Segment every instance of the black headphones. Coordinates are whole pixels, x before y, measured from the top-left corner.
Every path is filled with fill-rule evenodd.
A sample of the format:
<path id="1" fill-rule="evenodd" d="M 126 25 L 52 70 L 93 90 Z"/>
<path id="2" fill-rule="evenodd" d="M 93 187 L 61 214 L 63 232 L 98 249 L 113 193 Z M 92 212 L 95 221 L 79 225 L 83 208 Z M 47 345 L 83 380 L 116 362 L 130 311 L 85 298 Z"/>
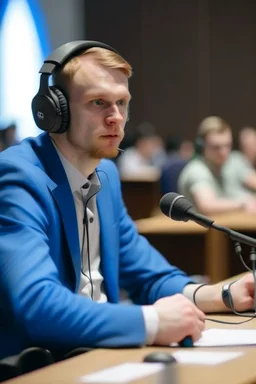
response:
<path id="1" fill-rule="evenodd" d="M 66 43 L 55 50 L 52 54 L 47 57 L 39 71 L 41 73 L 39 90 L 32 100 L 32 112 L 36 125 L 41 129 L 50 133 L 64 133 L 69 127 L 70 117 L 68 101 L 62 90 L 55 86 L 49 86 L 49 77 L 57 70 L 58 70 L 65 65 L 67 61 L 76 56 L 83 51 L 96 47 L 104 48 L 113 52 L 118 53 L 115 49 L 108 45 L 97 41 L 78 40 Z"/>

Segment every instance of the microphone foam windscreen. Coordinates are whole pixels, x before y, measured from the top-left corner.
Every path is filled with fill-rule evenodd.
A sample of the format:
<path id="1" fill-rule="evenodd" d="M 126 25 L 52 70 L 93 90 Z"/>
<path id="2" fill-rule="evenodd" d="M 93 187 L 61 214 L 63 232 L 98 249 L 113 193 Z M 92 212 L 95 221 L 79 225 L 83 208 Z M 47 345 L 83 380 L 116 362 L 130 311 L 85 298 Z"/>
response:
<path id="1" fill-rule="evenodd" d="M 194 206 L 189 201 L 184 198 L 185 197 L 176 193 L 170 192 L 163 196 L 160 201 L 160 208 L 163 213 L 174 220 L 179 221 L 187 221 L 186 213 L 188 209 L 192 208 Z"/>
<path id="2" fill-rule="evenodd" d="M 174 200 L 179 196 L 177 193 L 171 192 L 166 194 L 160 199 L 160 201 L 159 205 L 162 212 L 163 213 L 167 216 L 169 217 L 170 207 L 171 207 Z"/>

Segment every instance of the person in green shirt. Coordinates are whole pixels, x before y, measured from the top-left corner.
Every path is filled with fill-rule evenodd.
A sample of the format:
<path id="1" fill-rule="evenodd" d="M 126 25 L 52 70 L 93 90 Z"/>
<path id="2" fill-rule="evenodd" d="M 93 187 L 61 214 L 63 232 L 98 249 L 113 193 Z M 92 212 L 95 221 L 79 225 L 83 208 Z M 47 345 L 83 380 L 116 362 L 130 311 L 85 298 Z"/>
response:
<path id="1" fill-rule="evenodd" d="M 254 190 L 256 193 L 256 172 L 240 151 L 232 151 L 232 131 L 230 125 L 218 116 L 211 116 L 206 118 L 200 123 L 196 140 L 196 153 L 192 160 L 185 166 L 180 175 L 178 181 L 178 188 L 179 192 L 195 205 L 198 211 L 207 215 L 238 210 L 245 210 L 256 214 L 256 195 L 254 195 Z"/>

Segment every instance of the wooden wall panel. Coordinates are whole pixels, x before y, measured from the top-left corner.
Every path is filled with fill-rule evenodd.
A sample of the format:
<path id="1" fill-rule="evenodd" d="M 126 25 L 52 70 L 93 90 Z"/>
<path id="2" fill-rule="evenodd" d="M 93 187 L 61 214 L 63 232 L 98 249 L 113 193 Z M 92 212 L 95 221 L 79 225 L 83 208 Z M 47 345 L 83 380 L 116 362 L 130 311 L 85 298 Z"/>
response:
<path id="1" fill-rule="evenodd" d="M 131 82 L 131 90 L 133 97 L 131 108 L 131 121 L 128 127 L 134 127 L 143 120 L 152 122 L 163 137 L 173 134 L 180 134 L 184 137 L 193 138 L 200 120 L 210 114 L 218 114 L 230 122 L 236 134 L 242 125 L 249 124 L 256 125 L 255 103 L 256 97 L 256 2 L 252 0 L 107 0 L 85 0 L 87 37 L 106 41 L 116 47 L 134 66 L 134 75 Z"/>

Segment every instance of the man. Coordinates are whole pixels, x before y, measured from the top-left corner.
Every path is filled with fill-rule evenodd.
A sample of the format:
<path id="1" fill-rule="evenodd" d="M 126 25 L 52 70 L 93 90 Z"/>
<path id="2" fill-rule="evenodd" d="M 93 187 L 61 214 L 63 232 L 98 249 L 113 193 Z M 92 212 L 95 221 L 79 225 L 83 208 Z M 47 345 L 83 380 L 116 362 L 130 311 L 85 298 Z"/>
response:
<path id="1" fill-rule="evenodd" d="M 239 135 L 239 146 L 240 150 L 245 157 L 255 170 L 256 166 L 256 131 L 254 127 L 244 127 L 240 130 Z"/>
<path id="2" fill-rule="evenodd" d="M 246 160 L 240 152 L 236 151 L 231 152 L 232 146 L 232 134 L 230 126 L 222 119 L 217 116 L 211 116 L 204 119 L 199 126 L 196 142 L 196 155 L 183 169 L 179 177 L 178 184 L 178 188 L 179 192 L 192 202 L 200 212 L 208 215 L 239 210 L 244 210 L 252 213 L 256 213 L 256 200 L 252 192 L 256 190 L 256 172 Z"/>
<path id="3" fill-rule="evenodd" d="M 202 286 L 195 296 L 198 307 L 191 300 L 196 287 L 184 273 L 167 262 L 143 237 L 139 236 L 122 202 L 120 183 L 116 168 L 112 161 L 105 159 L 117 156 L 119 145 L 123 137 L 130 96 L 128 82 L 131 72 L 131 66 L 113 50 L 100 47 L 100 43 L 95 43 L 96 48 L 89 48 L 84 42 L 85 49 L 65 55 L 66 61 L 55 74 L 55 88 L 51 89 L 59 97 L 68 128 L 62 133 L 44 133 L 36 138 L 25 139 L 22 143 L 1 153 L 0 158 L 0 290 L 1 294 L 0 303 L 0 357 L 17 353 L 24 348 L 34 345 L 61 350 L 66 350 L 85 346 L 102 347 L 140 346 L 147 344 L 168 345 L 171 341 L 178 342 L 189 334 L 196 341 L 204 328 L 205 311 L 220 311 L 226 309 L 221 293 L 221 285 Z M 249 274 L 232 285 L 231 290 L 236 310 L 244 310 L 253 306 L 253 279 Z M 33 113 L 46 130 L 52 121 L 48 108 L 38 109 L 35 105 L 49 101 L 49 91 L 45 85 L 33 102 Z M 125 305 L 119 303 L 119 288 L 125 289 L 134 303 Z M 68 111 L 64 112 L 66 96 L 68 101 Z M 46 78 L 42 73 L 41 86 Z M 47 68 L 52 68 L 52 59 Z M 58 107 L 56 117 L 60 117 Z M 41 92 L 46 92 L 48 99 Z"/>

